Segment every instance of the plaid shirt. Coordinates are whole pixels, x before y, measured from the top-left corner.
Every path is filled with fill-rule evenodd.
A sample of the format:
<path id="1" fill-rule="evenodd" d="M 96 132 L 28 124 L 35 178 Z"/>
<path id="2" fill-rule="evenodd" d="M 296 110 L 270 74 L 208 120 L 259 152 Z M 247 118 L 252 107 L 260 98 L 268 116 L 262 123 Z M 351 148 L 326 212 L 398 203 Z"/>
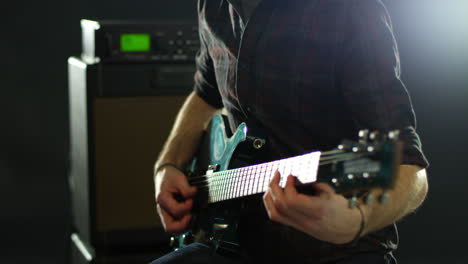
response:
<path id="1" fill-rule="evenodd" d="M 197 71 L 195 77 L 195 92 L 212 106 L 227 108 L 232 129 L 245 120 L 255 119 L 268 130 L 274 156 L 278 158 L 296 155 L 314 150 L 327 150 L 337 146 L 343 138 L 355 139 L 360 129 L 387 131 L 398 128 L 405 145 L 403 163 L 428 167 L 427 162 L 421 150 L 420 140 L 415 131 L 415 117 L 408 93 L 400 78 L 399 54 L 392 30 L 391 22 L 385 7 L 380 0 L 263 0 L 247 22 L 239 16 L 237 2 L 233 0 L 199 0 L 199 23 L 201 47 L 197 60 Z M 396 233 L 390 228 L 366 240 L 376 242 L 375 250 L 390 250 L 396 247 L 393 241 Z M 316 242 L 321 251 L 310 254 L 321 254 L 335 250 L 342 252 L 348 251 Z M 311 252 L 309 247 L 302 253 L 307 254 Z"/>

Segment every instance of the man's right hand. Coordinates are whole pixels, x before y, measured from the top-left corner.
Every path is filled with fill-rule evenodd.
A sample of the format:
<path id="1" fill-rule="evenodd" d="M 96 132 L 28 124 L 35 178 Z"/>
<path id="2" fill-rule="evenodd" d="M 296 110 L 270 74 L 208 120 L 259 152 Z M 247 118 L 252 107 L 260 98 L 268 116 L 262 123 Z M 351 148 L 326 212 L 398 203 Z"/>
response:
<path id="1" fill-rule="evenodd" d="M 157 206 L 157 210 L 164 228 L 166 232 L 176 235 L 182 233 L 187 230 L 192 217 L 191 210 L 193 205 L 194 197 L 197 191 L 195 187 L 190 186 L 185 175 L 177 169 L 171 166 L 165 166 L 155 174 L 155 195 Z"/>

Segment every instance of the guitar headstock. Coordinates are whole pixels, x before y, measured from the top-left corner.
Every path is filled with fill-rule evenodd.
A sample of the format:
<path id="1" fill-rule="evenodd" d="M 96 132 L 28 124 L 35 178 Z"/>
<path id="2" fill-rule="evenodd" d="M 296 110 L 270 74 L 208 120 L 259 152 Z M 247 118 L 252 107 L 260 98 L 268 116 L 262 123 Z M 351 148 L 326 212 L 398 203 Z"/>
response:
<path id="1" fill-rule="evenodd" d="M 334 187 L 335 191 L 349 197 L 350 207 L 354 207 L 358 201 L 357 196 L 363 196 L 365 202 L 368 203 L 372 202 L 373 198 L 370 192 L 373 189 L 384 189 L 383 193 L 379 198 L 380 202 L 385 203 L 388 198 L 387 190 L 392 188 L 397 174 L 397 169 L 400 159 L 402 148 L 402 143 L 398 141 L 399 131 L 391 131 L 384 134 L 377 132 L 371 132 L 362 129 L 359 133 L 359 141 L 355 142 L 346 140 L 341 143 L 337 148 L 334 158 L 330 158 L 328 177 L 321 178 Z"/>

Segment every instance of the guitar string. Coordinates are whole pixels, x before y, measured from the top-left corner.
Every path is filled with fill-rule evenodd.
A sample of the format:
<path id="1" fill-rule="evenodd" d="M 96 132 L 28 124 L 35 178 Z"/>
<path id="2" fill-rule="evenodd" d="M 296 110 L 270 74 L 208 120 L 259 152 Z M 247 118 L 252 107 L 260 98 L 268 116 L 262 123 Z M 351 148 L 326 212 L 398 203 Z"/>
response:
<path id="1" fill-rule="evenodd" d="M 249 182 L 259 178 L 252 177 L 248 175 L 239 174 L 232 177 L 227 178 L 221 177 L 226 175 L 221 173 L 216 175 L 214 177 L 210 176 L 211 182 L 205 175 L 204 180 L 191 183 L 194 186 L 200 188 L 209 187 L 210 185 L 214 188 L 224 184 L 228 181 L 234 182 L 234 183 L 238 184 L 243 181 Z M 344 161 L 359 158 L 370 155 L 370 154 L 366 153 L 358 154 L 351 153 L 346 155 L 350 157 L 345 156 L 341 156 L 333 160 L 328 160 L 321 162 L 319 162 L 319 166 L 327 165 L 336 162 Z M 275 166 L 267 168 L 264 172 L 272 174 L 274 172 Z M 291 171 L 293 168 L 290 165 Z M 257 173 L 253 173 L 254 176 Z M 247 181 L 247 177 L 249 180 Z"/>
<path id="2" fill-rule="evenodd" d="M 332 150 L 334 151 L 329 151 L 321 153 L 320 161 L 329 159 L 333 159 L 340 156 L 341 155 L 356 154 L 354 153 L 341 153 L 344 151 L 340 150 Z M 275 161 L 265 163 L 249 166 L 241 168 L 238 168 L 230 170 L 228 170 L 232 172 L 240 170 L 245 168 L 257 166 L 272 164 L 280 162 L 282 160 L 279 160 Z M 199 179 L 205 179 L 207 175 L 200 175 L 202 176 L 191 177 L 187 180 L 192 181 Z M 300 157 L 300 156 L 289 158 L 283 160 L 294 159 Z M 219 172 L 215 172 L 215 174 L 217 174 L 223 172 L 223 171 Z M 305 156 L 310 154 L 306 154 L 302 156 Z"/>
<path id="3" fill-rule="evenodd" d="M 220 192 L 223 188 L 223 184 L 219 184 L 215 185 L 211 184 L 211 189 L 210 185 L 202 185 L 198 187 L 201 190 L 210 190 L 210 193 L 214 194 L 209 196 L 212 200 L 221 201 L 231 199 L 238 197 L 264 192 L 264 190 L 268 185 L 272 177 L 270 176 L 268 177 L 264 177 L 263 180 L 258 181 L 256 185 L 252 184 L 257 178 L 248 177 L 248 181 L 246 176 L 244 180 L 235 183 L 237 184 L 234 189 L 229 190 L 229 192 Z M 246 184 L 247 188 L 238 188 L 241 183 Z M 320 166 L 333 163 L 328 161 L 326 162 L 318 164 Z M 256 186 L 258 191 L 252 192 L 251 186 Z M 370 154 L 362 154 L 358 156 L 367 156 Z M 343 160 L 350 160 L 348 159 L 340 159 Z"/>
<path id="4" fill-rule="evenodd" d="M 239 173 L 243 173 L 242 169 L 243 170 L 247 170 L 249 168 L 258 170 L 258 166 L 262 166 L 262 165 L 267 168 L 274 167 L 278 167 L 278 161 L 273 161 L 275 162 L 271 162 L 257 165 L 240 168 L 227 171 L 216 172 L 212 175 L 209 177 L 213 179 L 220 178 L 224 178 L 221 176 L 224 176 L 229 173 L 234 174 Z M 358 154 L 354 153 L 342 153 L 344 154 L 339 154 L 332 157 L 328 157 L 320 158 L 320 162 L 319 165 L 320 165 L 324 162 L 330 161 L 331 162 L 335 162 L 339 159 L 348 158 L 352 158 L 356 156 Z M 207 176 L 208 175 L 203 175 L 201 176 L 189 178 L 189 182 L 191 185 L 195 185 L 199 183 L 206 182 Z M 230 179 L 236 178 L 238 176 L 243 176 L 241 175 L 237 175 L 233 177 L 230 177 Z M 291 167 L 293 166 L 288 166 Z M 264 167 L 259 167 L 262 168 Z"/>

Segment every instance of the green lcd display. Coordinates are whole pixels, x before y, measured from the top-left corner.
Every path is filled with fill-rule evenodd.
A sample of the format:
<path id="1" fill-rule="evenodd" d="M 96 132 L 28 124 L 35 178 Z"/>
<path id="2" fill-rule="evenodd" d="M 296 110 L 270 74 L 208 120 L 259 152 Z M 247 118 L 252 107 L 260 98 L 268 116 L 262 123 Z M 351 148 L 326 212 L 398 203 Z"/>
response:
<path id="1" fill-rule="evenodd" d="M 123 52 L 145 52 L 150 51 L 151 45 L 151 41 L 150 34 L 137 33 L 133 33 L 131 34 L 121 34 L 120 39 L 120 50 Z"/>

